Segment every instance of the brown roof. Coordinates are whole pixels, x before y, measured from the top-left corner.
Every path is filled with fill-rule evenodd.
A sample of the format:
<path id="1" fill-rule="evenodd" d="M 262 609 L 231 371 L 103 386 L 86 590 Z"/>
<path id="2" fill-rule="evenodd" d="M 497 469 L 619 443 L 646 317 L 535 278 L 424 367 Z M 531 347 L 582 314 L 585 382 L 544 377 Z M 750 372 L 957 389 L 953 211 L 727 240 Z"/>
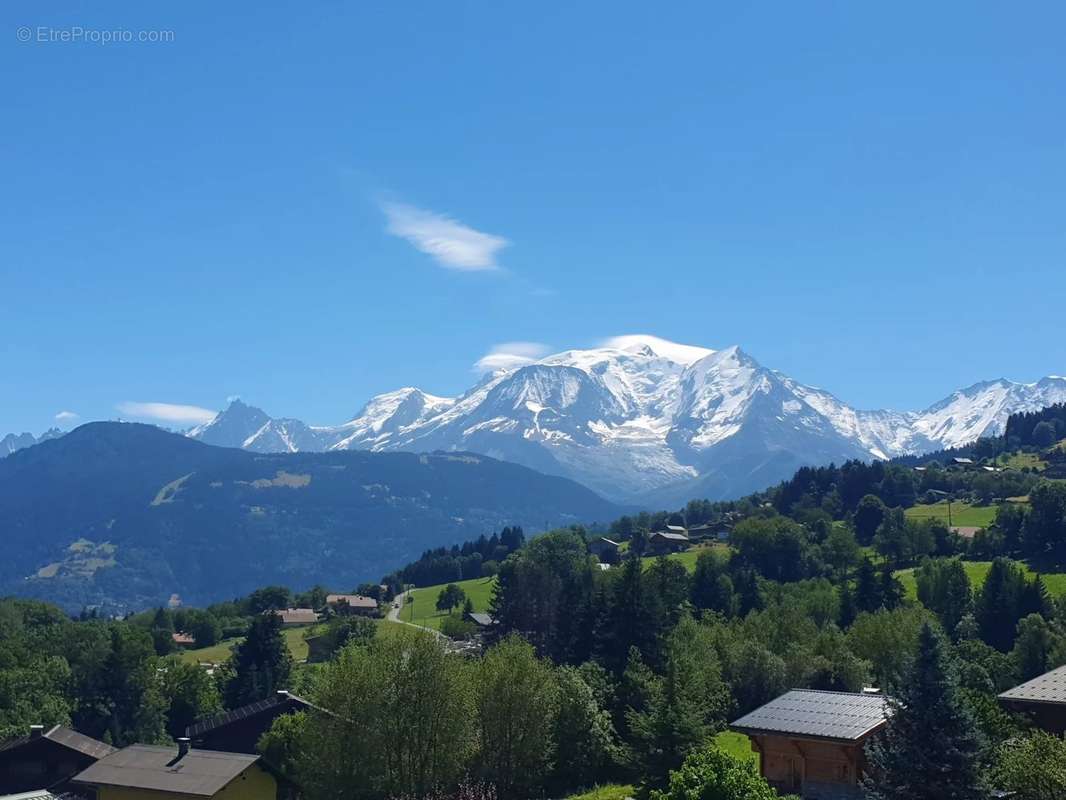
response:
<path id="1" fill-rule="evenodd" d="M 350 607 L 354 608 L 377 609 L 378 605 L 377 601 L 370 597 L 356 594 L 329 594 L 326 599 L 327 604 L 331 605 L 346 604 Z"/>
<path id="2" fill-rule="evenodd" d="M 313 609 L 307 608 L 301 608 L 297 609 L 286 609 L 273 612 L 280 617 L 283 623 L 290 624 L 311 624 L 318 621 L 318 615 Z"/>
<path id="3" fill-rule="evenodd" d="M 972 526 L 952 526 L 950 530 L 963 538 L 970 539 L 974 538 L 979 530 L 983 528 Z"/>
<path id="4" fill-rule="evenodd" d="M 191 634 L 180 632 L 174 632 L 171 637 L 173 642 L 180 645 L 190 645 L 195 644 L 195 639 Z"/>
<path id="5" fill-rule="evenodd" d="M 73 778 L 76 783 L 98 786 L 123 787 L 207 797 L 213 796 L 257 761 L 260 756 L 193 749 L 179 759 L 177 748 L 142 745 L 132 745 L 103 758 Z"/>
<path id="6" fill-rule="evenodd" d="M 0 744 L 0 751 L 8 750 L 43 738 L 92 758 L 98 759 L 115 752 L 115 748 L 105 743 L 82 734 L 72 729 L 60 725 L 56 725 L 36 737 L 30 734 L 19 737 Z"/>

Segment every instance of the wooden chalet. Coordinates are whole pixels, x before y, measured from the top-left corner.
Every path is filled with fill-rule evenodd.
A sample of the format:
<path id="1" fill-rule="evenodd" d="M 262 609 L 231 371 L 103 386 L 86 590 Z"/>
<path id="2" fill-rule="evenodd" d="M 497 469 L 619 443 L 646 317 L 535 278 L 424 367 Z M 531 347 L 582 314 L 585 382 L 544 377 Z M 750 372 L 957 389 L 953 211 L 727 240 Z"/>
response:
<path id="1" fill-rule="evenodd" d="M 39 790 L 49 790 L 59 793 L 69 790 L 69 780 L 94 762 L 116 751 L 111 746 L 66 727 L 57 725 L 45 730 L 43 726 L 33 725 L 27 735 L 8 740 L 0 744 L 0 794 L 24 793 Z"/>
<path id="2" fill-rule="evenodd" d="M 355 594 L 329 594 L 326 599 L 327 605 L 337 613 L 348 615 L 378 616 L 378 601 L 371 597 Z"/>
<path id="3" fill-rule="evenodd" d="M 730 724 L 730 728 L 749 737 L 752 749 L 760 755 L 761 775 L 782 794 L 796 794 L 805 800 L 857 800 L 862 797 L 860 782 L 865 770 L 864 747 L 866 740 L 886 724 L 888 716 L 886 697 L 880 694 L 834 692 L 810 690 L 792 690 Z"/>
<path id="4" fill-rule="evenodd" d="M 668 530 L 669 531 L 659 531 L 651 534 L 649 538 L 649 549 L 651 553 L 658 555 L 677 552 L 687 549 L 692 543 L 687 534 Z"/>
<path id="5" fill-rule="evenodd" d="M 1066 666 L 1061 666 L 1000 694 L 997 699 L 1006 710 L 1027 715 L 1035 726 L 1050 733 L 1060 736 L 1066 735 Z"/>
<path id="6" fill-rule="evenodd" d="M 287 609 L 277 610 L 273 613 L 280 618 L 283 627 L 294 627 L 304 625 L 312 625 L 319 621 L 319 615 L 313 609 L 307 608 L 289 608 Z"/>
<path id="7" fill-rule="evenodd" d="M 589 543 L 588 547 L 590 552 L 597 557 L 600 562 L 617 561 L 619 555 L 621 544 L 605 537 L 601 537 Z"/>
<path id="8" fill-rule="evenodd" d="M 271 726 L 278 717 L 297 712 L 317 708 L 309 702 L 284 690 L 279 690 L 274 696 L 198 721 L 186 728 L 186 735 L 196 749 L 236 753 L 256 754 L 258 740 Z"/>

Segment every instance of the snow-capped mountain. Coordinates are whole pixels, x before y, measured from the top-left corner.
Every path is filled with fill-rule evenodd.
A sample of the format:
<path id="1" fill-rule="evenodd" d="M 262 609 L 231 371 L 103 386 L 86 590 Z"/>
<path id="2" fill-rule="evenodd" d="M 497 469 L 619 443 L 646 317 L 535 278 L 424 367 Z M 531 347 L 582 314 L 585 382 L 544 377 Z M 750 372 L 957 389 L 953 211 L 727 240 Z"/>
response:
<path id="1" fill-rule="evenodd" d="M 313 427 L 293 419 L 277 419 L 238 401 L 189 435 L 208 443 L 265 452 L 342 449 L 395 450 L 467 450 L 518 463 L 546 472 L 570 477 L 615 500 L 677 503 L 696 496 L 729 497 L 760 489 L 791 475 L 798 466 L 855 458 L 886 458 L 956 446 L 1000 431 L 1010 413 L 1066 402 L 1066 379 L 1051 377 L 1029 385 L 1002 380 L 975 384 L 919 412 L 856 411 L 826 391 L 806 386 L 760 364 L 736 346 L 717 351 L 641 336 L 614 339 L 610 347 L 568 351 L 486 376 L 461 397 L 444 399 L 409 387 L 375 397 L 351 420 L 341 425 Z"/>

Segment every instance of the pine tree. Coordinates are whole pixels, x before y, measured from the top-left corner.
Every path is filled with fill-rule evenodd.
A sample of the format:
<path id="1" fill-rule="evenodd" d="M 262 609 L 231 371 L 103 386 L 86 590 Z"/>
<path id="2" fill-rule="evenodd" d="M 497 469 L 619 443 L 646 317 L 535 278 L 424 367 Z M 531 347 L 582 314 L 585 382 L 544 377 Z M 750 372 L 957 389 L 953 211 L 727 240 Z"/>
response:
<path id="1" fill-rule="evenodd" d="M 846 630 L 852 623 L 857 615 L 857 610 L 854 596 L 848 582 L 844 581 L 840 591 L 840 598 L 838 614 L 838 625 L 842 630 Z"/>
<path id="2" fill-rule="evenodd" d="M 986 797 L 979 759 L 982 741 L 971 714 L 961 695 L 955 670 L 949 659 L 944 638 L 927 622 L 921 630 L 917 657 L 899 687 L 895 697 L 889 700 L 890 717 L 886 727 L 866 746 L 870 769 L 864 785 L 870 800 L 976 800 Z"/>
<path id="3" fill-rule="evenodd" d="M 862 612 L 871 613 L 882 607 L 882 600 L 881 587 L 878 581 L 875 567 L 869 558 L 864 558 L 857 571 L 856 581 L 855 604 L 857 609 Z"/>
<path id="4" fill-rule="evenodd" d="M 883 607 L 889 610 L 897 609 L 902 604 L 905 594 L 904 588 L 901 582 L 896 578 L 890 565 L 887 563 L 883 565 L 880 578 L 880 592 Z"/>
<path id="5" fill-rule="evenodd" d="M 257 616 L 252 622 L 246 639 L 235 647 L 231 662 L 233 674 L 226 684 L 225 697 L 227 707 L 233 708 L 269 697 L 277 690 L 287 688 L 292 666 L 292 659 L 281 631 L 281 618 L 277 615 L 269 612 Z"/>

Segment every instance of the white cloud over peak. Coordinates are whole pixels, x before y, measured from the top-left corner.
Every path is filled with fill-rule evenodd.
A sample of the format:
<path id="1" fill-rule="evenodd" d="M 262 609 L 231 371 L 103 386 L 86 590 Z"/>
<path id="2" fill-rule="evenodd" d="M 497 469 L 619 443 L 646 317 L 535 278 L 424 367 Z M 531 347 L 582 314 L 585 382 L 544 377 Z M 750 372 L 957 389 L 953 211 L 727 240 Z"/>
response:
<path id="1" fill-rule="evenodd" d="M 71 422 L 80 418 L 80 415 L 74 412 L 67 410 L 63 410 L 54 415 L 57 422 Z"/>
<path id="2" fill-rule="evenodd" d="M 496 253 L 510 243 L 506 238 L 478 231 L 444 215 L 402 203 L 386 202 L 381 205 L 388 221 L 387 232 L 406 240 L 418 250 L 430 256 L 444 267 L 464 271 L 489 271 L 498 269 Z"/>
<path id="3" fill-rule="evenodd" d="M 121 414 L 132 417 L 152 419 L 172 423 L 201 424 L 211 421 L 218 412 L 197 406 L 156 402 L 147 402 L 125 401 L 117 404 L 116 408 Z"/>
<path id="4" fill-rule="evenodd" d="M 642 347 L 648 347 L 658 355 L 681 364 L 688 365 L 716 352 L 707 348 L 677 343 L 649 334 L 631 334 L 611 337 L 600 342 L 600 347 L 624 350 L 635 350 Z"/>
<path id="5" fill-rule="evenodd" d="M 520 342 L 501 343 L 493 346 L 489 352 L 478 360 L 475 365 L 475 371 L 482 373 L 513 369 L 533 363 L 548 354 L 550 349 L 547 345 L 535 342 Z"/>

